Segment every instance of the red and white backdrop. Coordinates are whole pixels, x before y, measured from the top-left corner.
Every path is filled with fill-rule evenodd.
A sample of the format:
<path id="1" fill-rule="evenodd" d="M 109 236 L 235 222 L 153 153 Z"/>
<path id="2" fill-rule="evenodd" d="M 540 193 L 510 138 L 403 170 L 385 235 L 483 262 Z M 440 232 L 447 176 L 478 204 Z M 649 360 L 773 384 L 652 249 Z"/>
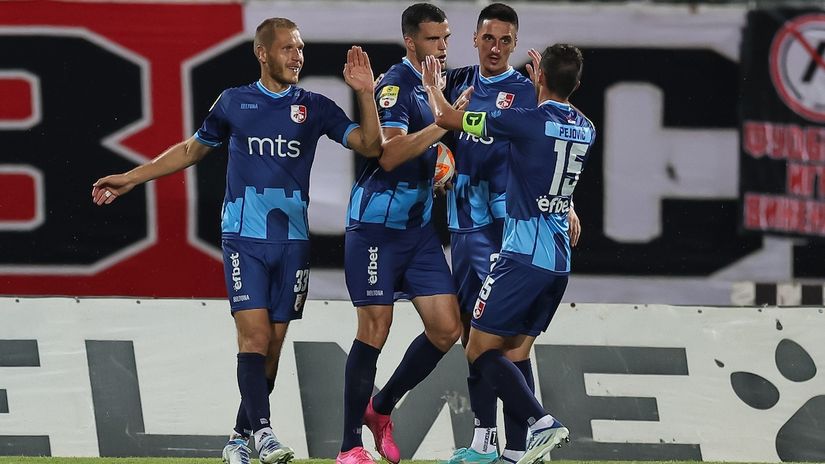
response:
<path id="1" fill-rule="evenodd" d="M 744 9 L 637 5 L 550 5 L 520 4 L 521 28 L 513 65 L 524 66 L 528 49 L 562 41 L 578 44 L 585 52 L 585 75 L 574 101 L 595 122 L 600 135 L 575 197 L 584 230 L 566 300 L 550 330 L 536 341 L 535 366 L 541 399 L 572 427 L 575 441 L 556 457 L 572 459 L 783 461 L 825 460 L 825 378 L 822 373 L 824 247 L 816 218 L 798 227 L 800 215 L 748 214 L 751 195 L 816 205 L 822 202 L 822 119 L 823 84 L 821 12 L 784 10 L 747 13 Z M 224 186 L 225 154 L 217 150 L 196 167 L 139 188 L 105 209 L 91 205 L 90 186 L 97 177 L 130 169 L 192 134 L 222 88 L 250 83 L 258 77 L 250 39 L 256 25 L 267 16 L 287 16 L 299 23 L 307 48 L 301 86 L 329 95 L 354 117 L 354 99 L 339 74 L 349 45 L 364 44 L 378 73 L 404 55 L 398 22 L 405 3 L 345 2 L 153 3 L 0 2 L 0 294 L 181 297 L 194 300 L 0 298 L 0 454 L 107 456 L 218 456 L 235 413 L 234 334 L 224 299 L 217 221 Z M 359 162 L 356 154 L 323 140 L 312 176 L 310 217 L 314 265 L 305 320 L 291 329 L 272 406 L 283 437 L 302 456 L 333 457 L 339 440 L 342 369 L 356 320 L 349 303 L 316 300 L 346 297 L 343 281 L 343 223 L 349 189 Z M 439 459 L 468 442 L 471 420 L 463 377 L 466 364 L 457 345 L 430 379 L 404 399 L 394 415 L 404 458 Z M 449 60 L 452 66 L 473 64 L 477 57 L 471 41 L 478 4 L 444 2 L 452 31 Z M 379 366 L 377 384 L 388 378 L 404 347 L 422 328 L 406 302 Z M 712 308 L 732 301 L 819 305 L 806 308 Z M 636 303 L 668 303 L 687 306 L 647 306 Z"/>
<path id="2" fill-rule="evenodd" d="M 1 2 L 0 11 L 0 295 L 130 295 L 184 297 L 221 297 L 224 293 L 219 255 L 219 218 L 226 154 L 216 151 L 196 167 L 139 188 L 106 209 L 90 204 L 91 182 L 104 175 L 130 169 L 192 133 L 221 89 L 254 81 L 259 72 L 251 52 L 251 34 L 262 18 L 285 15 L 298 22 L 307 45 L 301 86 L 329 95 L 354 117 L 353 97 L 340 76 L 345 51 L 352 43 L 366 46 L 377 74 L 404 55 L 398 22 L 403 3 L 270 2 L 189 4 L 35 2 Z M 526 64 L 526 50 L 559 41 L 577 43 L 585 52 L 584 82 L 573 100 L 595 123 L 601 135 L 577 192 L 577 208 L 584 227 L 581 247 L 574 253 L 573 278 L 567 297 L 570 301 L 729 304 L 734 283 L 745 281 L 786 282 L 801 279 L 822 280 L 825 251 L 821 230 L 784 237 L 776 227 L 742 227 L 742 201 L 752 192 L 790 194 L 779 187 L 760 184 L 765 156 L 739 154 L 739 126 L 786 124 L 785 119 L 740 118 L 740 99 L 753 85 L 800 121 L 792 122 L 822 148 L 822 121 L 807 117 L 767 78 L 753 82 L 740 79 L 746 70 L 772 66 L 768 47 L 742 46 L 742 29 L 751 22 L 743 8 L 520 5 L 521 27 L 514 65 Z M 341 271 L 343 264 L 343 221 L 349 189 L 359 163 L 357 155 L 324 140 L 312 176 L 310 221 L 313 240 L 313 297 L 346 298 Z M 782 64 L 802 73 L 791 81 L 815 89 L 803 96 L 813 112 L 821 111 L 822 68 L 821 31 L 801 26 L 781 27 L 797 13 L 786 11 L 768 28 L 765 37 L 783 34 L 790 50 Z M 471 40 L 478 4 L 445 2 L 452 32 L 449 61 L 455 67 L 476 62 Z M 822 166 L 812 161 L 801 170 L 813 189 L 803 201 L 821 204 Z M 814 49 L 794 45 L 800 33 Z"/>

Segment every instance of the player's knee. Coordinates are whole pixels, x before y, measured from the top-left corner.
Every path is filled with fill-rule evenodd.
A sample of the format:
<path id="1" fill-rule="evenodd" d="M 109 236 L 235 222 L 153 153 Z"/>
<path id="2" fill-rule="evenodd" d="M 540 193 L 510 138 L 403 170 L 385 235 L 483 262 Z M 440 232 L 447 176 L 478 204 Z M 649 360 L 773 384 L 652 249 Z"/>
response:
<path id="1" fill-rule="evenodd" d="M 373 333 L 380 334 L 388 334 L 392 323 L 391 319 L 385 318 L 377 318 L 364 321 L 359 321 L 359 326 L 365 326 L 364 328 L 369 331 Z"/>
<path id="2" fill-rule="evenodd" d="M 428 337 L 434 345 L 442 351 L 446 352 L 458 341 L 462 333 L 462 328 L 460 323 L 455 323 L 442 326 L 428 335 Z"/>
<path id="3" fill-rule="evenodd" d="M 240 352 L 252 352 L 267 355 L 269 350 L 270 337 L 269 331 L 263 330 L 259 331 L 249 331 L 239 334 L 239 348 Z"/>
<path id="4" fill-rule="evenodd" d="M 391 320 L 380 318 L 379 319 L 359 320 L 358 328 L 356 336 L 357 339 L 374 347 L 381 348 L 387 340 L 389 333 L 391 324 Z"/>

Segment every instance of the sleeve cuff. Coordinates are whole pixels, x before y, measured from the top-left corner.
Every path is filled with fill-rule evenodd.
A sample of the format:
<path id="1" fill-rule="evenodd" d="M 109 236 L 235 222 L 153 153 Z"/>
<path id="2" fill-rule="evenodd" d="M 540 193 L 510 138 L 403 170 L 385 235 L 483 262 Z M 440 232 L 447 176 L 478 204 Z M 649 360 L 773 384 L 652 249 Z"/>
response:
<path id="1" fill-rule="evenodd" d="M 408 132 L 408 125 L 400 122 L 385 122 L 381 123 L 381 128 L 400 128 Z"/>
<path id="2" fill-rule="evenodd" d="M 360 127 L 360 125 L 355 123 L 351 123 L 347 128 L 344 133 L 343 136 L 341 143 L 345 148 L 350 149 L 350 147 L 347 141 L 350 134 L 353 130 L 359 127 Z"/>
<path id="3" fill-rule="evenodd" d="M 213 148 L 218 147 L 222 145 L 222 142 L 214 142 L 207 140 L 202 137 L 201 137 L 199 132 L 194 133 L 194 137 L 198 142 L 202 144 Z"/>

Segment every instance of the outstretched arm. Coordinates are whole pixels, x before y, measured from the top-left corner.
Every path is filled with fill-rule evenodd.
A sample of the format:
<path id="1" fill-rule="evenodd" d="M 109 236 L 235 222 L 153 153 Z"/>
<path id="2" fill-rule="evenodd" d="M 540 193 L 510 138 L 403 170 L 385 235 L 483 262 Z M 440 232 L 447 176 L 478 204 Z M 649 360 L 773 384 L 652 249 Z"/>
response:
<path id="1" fill-rule="evenodd" d="M 374 92 L 375 82 L 368 55 L 359 46 L 353 46 L 347 53 L 347 62 L 344 67 L 343 73 L 345 81 L 356 93 L 361 116 L 360 126 L 352 131 L 347 138 L 347 145 L 367 157 L 379 157 L 381 153 L 383 139 L 376 104 L 373 96 Z"/>
<path id="2" fill-rule="evenodd" d="M 107 176 L 99 179 L 93 184 L 92 199 L 95 204 L 99 205 L 112 203 L 118 196 L 128 193 L 136 186 L 159 177 L 180 171 L 200 161 L 212 148 L 197 141 L 194 136 L 187 140 L 174 145 L 152 160 L 125 173 Z"/>

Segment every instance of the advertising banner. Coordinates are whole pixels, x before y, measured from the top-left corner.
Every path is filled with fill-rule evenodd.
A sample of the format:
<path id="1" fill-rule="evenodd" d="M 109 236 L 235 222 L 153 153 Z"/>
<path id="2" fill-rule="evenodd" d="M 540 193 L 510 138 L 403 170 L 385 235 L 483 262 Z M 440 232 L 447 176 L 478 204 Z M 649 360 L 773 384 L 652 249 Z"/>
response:
<path id="1" fill-rule="evenodd" d="M 553 453 L 553 459 L 596 460 L 695 460 L 753 462 L 790 461 L 825 461 L 825 346 L 821 341 L 825 320 L 822 308 L 749 308 L 563 304 L 547 332 L 538 337 L 533 355 L 538 399 L 571 430 L 572 443 Z M 235 369 L 237 345 L 232 321 L 225 301 L 44 298 L 0 298 L 0 454 L 39 454 L 61 456 L 218 456 L 234 423 L 239 401 Z M 295 449 L 298 457 L 333 458 L 339 450 L 343 424 L 344 363 L 356 329 L 355 311 L 347 302 L 309 301 L 302 320 L 292 324 L 282 354 L 276 386 L 271 398 L 273 426 L 280 439 Z M 395 436 L 404 459 L 446 459 L 455 448 L 469 445 L 473 428 L 466 381 L 467 363 L 460 346 L 456 344 L 430 376 L 402 399 L 393 413 Z M 390 337 L 379 358 L 375 387 L 384 386 L 410 343 L 423 329 L 411 304 L 398 304 Z M 364 429 L 365 447 L 373 450 L 372 435 Z M 499 437 L 504 437 L 499 406 Z"/>

